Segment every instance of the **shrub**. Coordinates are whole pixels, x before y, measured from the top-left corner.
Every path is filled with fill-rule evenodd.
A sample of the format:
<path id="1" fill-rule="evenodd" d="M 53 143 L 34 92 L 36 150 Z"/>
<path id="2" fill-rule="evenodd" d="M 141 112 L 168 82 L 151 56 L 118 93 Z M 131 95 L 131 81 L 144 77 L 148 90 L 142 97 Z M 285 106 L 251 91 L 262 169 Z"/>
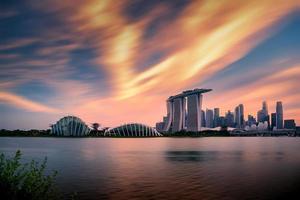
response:
<path id="1" fill-rule="evenodd" d="M 24 164 L 20 163 L 21 156 L 21 152 L 18 150 L 13 158 L 9 159 L 5 158 L 4 154 L 0 154 L 0 189 L 1 199 L 5 199 L 20 200 L 18 199 L 27 200 L 35 200 L 42 199 L 46 200 L 53 199 L 59 199 L 58 193 L 54 185 L 54 180 L 57 173 L 55 170 L 51 175 L 45 175 L 45 170 L 47 161 L 46 157 L 41 164 L 33 160 L 29 163 Z"/>

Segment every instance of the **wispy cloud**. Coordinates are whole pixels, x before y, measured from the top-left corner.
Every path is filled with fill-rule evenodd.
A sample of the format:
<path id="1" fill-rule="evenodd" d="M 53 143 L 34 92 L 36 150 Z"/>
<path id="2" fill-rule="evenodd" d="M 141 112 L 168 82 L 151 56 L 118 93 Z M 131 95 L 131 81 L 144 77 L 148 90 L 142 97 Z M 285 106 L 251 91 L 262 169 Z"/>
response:
<path id="1" fill-rule="evenodd" d="M 0 51 L 5 50 L 15 49 L 18 48 L 23 47 L 29 45 L 31 45 L 37 42 L 38 40 L 35 38 L 23 38 L 21 39 L 16 39 L 8 41 L 7 41 L 0 43 Z"/>
<path id="2" fill-rule="evenodd" d="M 0 54 L 0 59 L 14 59 L 19 58 L 19 55 L 17 54 Z"/>
<path id="3" fill-rule="evenodd" d="M 156 33 L 151 41 L 144 41 L 142 36 L 148 23 L 156 17 L 148 15 L 135 22 L 131 22 L 121 14 L 126 2 L 116 4 L 111 1 L 90 1 L 84 5 L 70 18 L 79 31 L 87 35 L 100 35 L 99 39 L 95 39 L 95 45 L 99 45 L 99 63 L 109 72 L 116 93 L 115 98 L 127 98 L 148 91 L 154 90 L 162 92 L 182 89 L 191 85 L 203 77 L 208 77 L 242 57 L 257 44 L 270 34 L 266 32 L 271 26 L 288 13 L 295 9 L 299 5 L 297 1 L 290 0 L 285 2 L 279 1 L 274 5 L 274 1 L 229 1 L 195 1 L 182 11 L 181 15 Z M 153 51 L 172 48 L 170 52 L 157 64 L 149 67 L 142 72 L 138 72 L 135 65 L 139 54 L 143 54 L 144 43 L 153 43 Z M 168 81 L 172 77 L 176 77 L 176 81 Z"/>
<path id="4" fill-rule="evenodd" d="M 0 15 L 0 19 L 2 19 L 12 17 L 18 15 L 18 12 L 15 10 L 7 10 L 1 9 L 0 12 L 1 10 Z"/>
<path id="5" fill-rule="evenodd" d="M 5 103 L 18 108 L 23 109 L 34 112 L 42 112 L 51 113 L 55 113 L 59 112 L 59 111 L 55 109 L 37 102 L 35 102 L 20 96 L 7 92 L 0 92 L 0 101 L 1 103 Z"/>

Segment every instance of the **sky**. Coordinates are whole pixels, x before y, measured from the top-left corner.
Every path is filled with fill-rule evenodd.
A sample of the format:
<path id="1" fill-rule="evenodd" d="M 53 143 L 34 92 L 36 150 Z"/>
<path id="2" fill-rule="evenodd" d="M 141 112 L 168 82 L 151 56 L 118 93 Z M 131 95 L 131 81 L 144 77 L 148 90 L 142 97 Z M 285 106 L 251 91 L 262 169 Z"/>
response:
<path id="1" fill-rule="evenodd" d="M 256 116 L 257 111 L 262 108 L 262 101 L 267 101 L 270 114 L 275 111 L 276 101 L 283 101 L 284 119 L 295 119 L 300 126 L 300 0 L 254 0 L 250 1 L 234 0 L 124 0 L 120 1 L 104 0 L 45 0 L 41 1 L 33 0 L 24 1 L 10 0 L 1 0 L 0 5 L 0 129 L 43 129 L 48 128 L 62 117 L 68 115 L 78 116 L 88 124 L 96 122 L 109 127 L 132 122 L 137 122 L 154 126 L 166 113 L 166 100 L 169 96 L 179 93 L 184 90 L 198 88 L 209 88 L 214 90 L 204 94 L 203 109 L 219 107 L 222 115 L 228 110 L 232 110 L 240 103 L 244 104 L 246 117 L 249 114 Z"/>

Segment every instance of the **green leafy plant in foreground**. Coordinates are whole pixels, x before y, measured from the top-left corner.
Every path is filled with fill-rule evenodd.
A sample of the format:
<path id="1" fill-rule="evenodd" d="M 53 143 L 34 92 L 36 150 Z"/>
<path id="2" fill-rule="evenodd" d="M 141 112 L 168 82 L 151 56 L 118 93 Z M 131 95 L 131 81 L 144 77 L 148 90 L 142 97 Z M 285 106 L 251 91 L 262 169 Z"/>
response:
<path id="1" fill-rule="evenodd" d="M 54 180 L 56 176 L 57 172 L 55 171 L 50 175 L 45 175 L 45 170 L 47 161 L 46 157 L 42 163 L 37 162 L 33 160 L 29 163 L 23 164 L 20 161 L 22 153 L 18 150 L 13 158 L 9 159 L 4 156 L 4 154 L 0 154 L 0 189 L 1 199 L 5 199 L 20 200 L 18 199 L 27 200 L 38 200 L 42 199 L 44 200 L 55 199 L 59 199 L 58 193 L 54 185 Z"/>

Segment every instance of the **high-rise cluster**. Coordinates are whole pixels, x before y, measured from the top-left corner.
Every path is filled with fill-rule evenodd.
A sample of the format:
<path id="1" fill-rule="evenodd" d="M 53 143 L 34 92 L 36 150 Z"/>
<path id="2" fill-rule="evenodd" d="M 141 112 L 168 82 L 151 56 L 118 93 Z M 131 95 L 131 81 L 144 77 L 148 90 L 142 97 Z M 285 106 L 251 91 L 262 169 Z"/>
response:
<path id="1" fill-rule="evenodd" d="M 249 114 L 246 119 L 244 112 L 244 105 L 239 103 L 235 108 L 233 113 L 229 110 L 225 113 L 225 117 L 220 115 L 220 108 L 202 110 L 202 93 L 210 91 L 211 90 L 199 89 L 185 91 L 177 96 L 171 96 L 167 101 L 167 116 L 163 118 L 163 122 L 156 123 L 157 130 L 167 132 L 176 132 L 184 130 L 189 131 L 200 131 L 202 127 L 210 128 L 221 127 L 230 127 L 248 130 L 267 130 L 290 129 L 295 129 L 296 125 L 293 119 L 283 120 L 283 106 L 281 101 L 276 102 L 276 112 L 269 114 L 267 101 L 262 101 L 262 108 L 257 113 L 257 118 Z"/>
<path id="2" fill-rule="evenodd" d="M 206 112 L 202 111 L 205 115 L 203 113 L 202 123 L 202 127 L 212 128 L 219 127 L 230 127 L 243 128 L 245 125 L 244 112 L 244 108 L 243 104 L 239 104 L 232 113 L 229 109 L 225 114 L 225 116 L 221 116 L 220 113 L 220 108 L 208 109 L 206 109 Z"/>
<path id="3" fill-rule="evenodd" d="M 276 112 L 269 115 L 267 102 L 263 100 L 262 105 L 262 109 L 257 112 L 257 117 L 251 116 L 253 115 L 248 115 L 247 119 L 245 119 L 244 114 L 244 108 L 243 104 L 239 104 L 239 105 L 235 107 L 234 112 L 229 111 L 225 113 L 225 116 L 220 116 L 220 109 L 218 108 L 210 109 L 206 109 L 206 113 L 202 119 L 202 127 L 215 128 L 215 127 L 224 126 L 237 128 L 241 129 L 252 130 L 256 130 L 260 129 L 265 130 L 291 129 L 295 129 L 296 125 L 294 119 L 290 119 L 284 120 L 283 117 L 283 106 L 281 101 L 276 102 Z"/>

